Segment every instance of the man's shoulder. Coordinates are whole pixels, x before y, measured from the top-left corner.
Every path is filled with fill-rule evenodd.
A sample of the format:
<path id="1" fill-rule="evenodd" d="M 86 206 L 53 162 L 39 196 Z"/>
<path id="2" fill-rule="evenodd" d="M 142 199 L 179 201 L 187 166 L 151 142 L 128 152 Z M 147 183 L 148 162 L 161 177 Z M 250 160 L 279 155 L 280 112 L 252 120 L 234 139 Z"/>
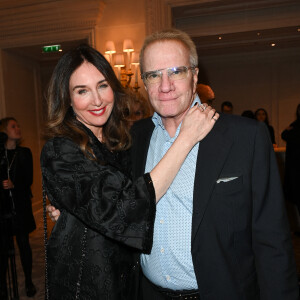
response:
<path id="1" fill-rule="evenodd" d="M 252 130 L 250 129 L 254 130 L 258 127 L 260 122 L 259 122 L 256 120 L 245 117 L 243 117 L 238 115 L 222 114 L 221 112 L 219 120 L 223 127 L 225 125 L 233 129 L 235 129 L 239 131 L 247 129 Z"/>
<path id="2" fill-rule="evenodd" d="M 220 114 L 220 117 L 217 122 L 213 130 L 215 132 L 217 132 L 223 136 L 233 141 L 237 141 L 240 143 L 243 141 L 248 141 L 254 140 L 258 132 L 268 132 L 265 124 L 256 120 L 236 115 Z"/>

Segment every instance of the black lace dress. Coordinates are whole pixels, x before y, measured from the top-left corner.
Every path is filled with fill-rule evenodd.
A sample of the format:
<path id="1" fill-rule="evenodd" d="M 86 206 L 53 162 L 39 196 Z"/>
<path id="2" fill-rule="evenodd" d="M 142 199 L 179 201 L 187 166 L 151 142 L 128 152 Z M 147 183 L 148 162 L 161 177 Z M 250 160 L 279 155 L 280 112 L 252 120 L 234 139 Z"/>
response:
<path id="1" fill-rule="evenodd" d="M 55 138 L 48 141 L 43 148 L 41 156 L 41 166 L 45 191 L 51 203 L 62 212 L 52 231 L 47 246 L 47 268 L 49 299 L 117 300 L 124 299 L 132 300 L 136 298 L 136 283 L 138 276 L 139 251 L 149 253 L 152 246 L 153 225 L 155 214 L 155 193 L 149 173 L 132 182 L 129 177 L 128 158 L 126 152 L 113 154 L 107 150 L 87 128 L 86 130 L 90 137 L 92 148 L 99 162 L 88 160 L 78 146 L 67 138 Z"/>

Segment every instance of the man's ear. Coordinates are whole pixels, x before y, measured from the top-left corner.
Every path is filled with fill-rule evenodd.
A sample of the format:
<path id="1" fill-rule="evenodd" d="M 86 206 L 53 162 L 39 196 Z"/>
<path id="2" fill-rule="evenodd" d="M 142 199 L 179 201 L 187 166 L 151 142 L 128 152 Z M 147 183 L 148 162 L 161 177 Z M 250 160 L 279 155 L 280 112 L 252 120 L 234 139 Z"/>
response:
<path id="1" fill-rule="evenodd" d="M 195 68 L 193 74 L 193 93 L 197 92 L 196 91 L 197 86 L 198 78 L 199 69 L 197 68 Z"/>

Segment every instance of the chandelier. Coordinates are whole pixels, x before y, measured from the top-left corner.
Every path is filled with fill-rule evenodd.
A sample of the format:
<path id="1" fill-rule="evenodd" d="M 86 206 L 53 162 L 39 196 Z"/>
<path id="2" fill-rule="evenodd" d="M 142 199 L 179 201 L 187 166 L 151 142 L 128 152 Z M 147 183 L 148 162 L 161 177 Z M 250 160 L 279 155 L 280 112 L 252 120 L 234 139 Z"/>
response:
<path id="1" fill-rule="evenodd" d="M 133 43 L 131 39 L 125 39 L 123 42 L 123 53 L 117 53 L 116 50 L 115 45 L 113 41 L 107 41 L 105 47 L 105 57 L 113 67 L 117 68 L 118 79 L 119 79 L 123 87 L 128 88 L 133 87 L 136 92 L 139 88 L 138 83 L 138 77 L 139 53 L 134 51 Z M 131 83 L 133 75 L 135 79 L 133 86 Z"/>

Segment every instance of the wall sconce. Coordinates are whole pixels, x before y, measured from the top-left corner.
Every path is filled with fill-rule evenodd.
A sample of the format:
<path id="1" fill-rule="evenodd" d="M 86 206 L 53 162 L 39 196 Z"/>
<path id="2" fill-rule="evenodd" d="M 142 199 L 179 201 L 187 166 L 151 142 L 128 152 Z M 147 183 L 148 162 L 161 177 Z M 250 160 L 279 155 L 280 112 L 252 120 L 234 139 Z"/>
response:
<path id="1" fill-rule="evenodd" d="M 131 77 L 135 74 L 135 83 L 133 88 L 137 91 L 139 89 L 138 82 L 138 69 L 137 65 L 139 64 L 138 55 L 134 50 L 132 40 L 126 38 L 123 42 L 123 53 L 116 53 L 116 49 L 113 41 L 107 41 L 105 48 L 105 55 L 106 59 L 110 62 L 110 64 L 118 69 L 118 77 L 121 83 L 125 88 L 130 87 Z M 132 72 L 131 65 L 135 65 L 135 73 Z M 127 53 L 126 58 L 124 57 L 124 53 Z"/>
<path id="2" fill-rule="evenodd" d="M 135 78 L 135 83 L 133 88 L 134 88 L 137 92 L 140 87 L 138 85 L 138 79 L 139 63 L 139 52 L 133 52 L 132 54 L 132 58 L 131 65 L 134 65 L 135 67 L 135 72 L 134 70 Z"/>
<path id="3" fill-rule="evenodd" d="M 108 41 L 106 44 L 106 48 L 105 53 L 109 55 L 110 59 L 110 64 L 112 61 L 112 54 L 116 53 L 116 51 L 115 46 L 113 41 Z"/>

